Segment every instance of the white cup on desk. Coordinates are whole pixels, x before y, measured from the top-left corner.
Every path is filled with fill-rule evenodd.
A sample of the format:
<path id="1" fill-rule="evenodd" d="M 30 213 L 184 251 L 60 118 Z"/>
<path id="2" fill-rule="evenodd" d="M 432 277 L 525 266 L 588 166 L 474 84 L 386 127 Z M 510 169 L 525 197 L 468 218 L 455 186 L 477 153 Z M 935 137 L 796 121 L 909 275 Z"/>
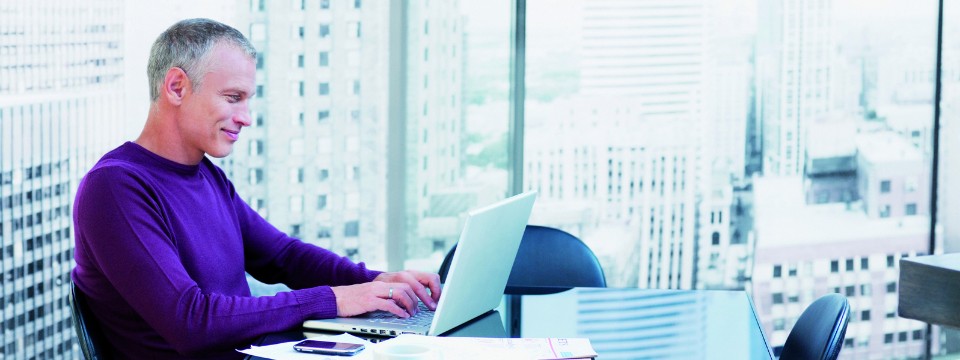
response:
<path id="1" fill-rule="evenodd" d="M 424 345 L 403 343 L 391 343 L 389 341 L 380 343 L 373 347 L 373 356 L 374 360 L 442 360 L 439 352 L 435 349 Z"/>

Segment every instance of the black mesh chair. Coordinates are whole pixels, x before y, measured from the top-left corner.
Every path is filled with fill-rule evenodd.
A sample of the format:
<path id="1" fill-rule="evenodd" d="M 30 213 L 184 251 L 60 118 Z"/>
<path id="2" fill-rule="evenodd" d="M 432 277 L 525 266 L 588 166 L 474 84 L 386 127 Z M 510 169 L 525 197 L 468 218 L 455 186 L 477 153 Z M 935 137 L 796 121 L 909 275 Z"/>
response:
<path id="1" fill-rule="evenodd" d="M 528 225 L 524 232 L 519 249 L 508 280 L 505 294 L 524 295 L 554 293 L 575 287 L 606 287 L 605 276 L 596 256 L 580 239 L 562 230 L 544 226 Z M 439 271 L 442 283 L 445 279 L 456 247 L 455 244 L 445 256 Z"/>
<path id="2" fill-rule="evenodd" d="M 790 332 L 781 351 L 780 360 L 805 359 L 833 360 L 837 358 L 842 347 L 850 312 L 850 308 L 848 300 L 840 294 L 832 293 L 819 298 L 805 309 Z"/>
<path id="3" fill-rule="evenodd" d="M 83 293 L 79 291 L 74 283 L 71 283 L 70 304 L 74 327 L 84 358 L 88 360 L 103 359 L 104 357 L 101 351 L 102 337 L 95 319 L 90 312 Z"/>

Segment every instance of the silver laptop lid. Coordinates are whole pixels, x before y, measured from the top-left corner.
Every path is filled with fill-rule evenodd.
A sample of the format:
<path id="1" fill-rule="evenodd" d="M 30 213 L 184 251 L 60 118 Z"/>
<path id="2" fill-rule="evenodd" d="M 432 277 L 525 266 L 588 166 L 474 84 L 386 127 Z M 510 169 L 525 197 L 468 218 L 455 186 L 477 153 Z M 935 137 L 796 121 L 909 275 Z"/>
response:
<path id="1" fill-rule="evenodd" d="M 508 198 L 496 203 L 470 212 L 466 221 L 449 268 L 441 297 L 428 334 L 438 335 L 450 330 L 494 308 L 499 305 L 536 197 L 536 191 L 531 191 Z"/>

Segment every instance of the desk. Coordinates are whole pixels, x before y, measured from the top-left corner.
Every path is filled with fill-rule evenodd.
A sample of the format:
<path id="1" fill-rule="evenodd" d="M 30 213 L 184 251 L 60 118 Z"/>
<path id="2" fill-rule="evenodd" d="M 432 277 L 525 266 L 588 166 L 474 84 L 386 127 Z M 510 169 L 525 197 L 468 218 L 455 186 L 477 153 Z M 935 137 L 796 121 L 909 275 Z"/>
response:
<path id="1" fill-rule="evenodd" d="M 939 325 L 943 325 L 960 328 L 960 277 L 960 254 L 950 254 L 923 256 L 900 259 L 898 316 Z"/>
<path id="2" fill-rule="evenodd" d="M 668 358 L 675 359 L 772 359 L 749 295 L 742 291 L 694 291 L 594 288 L 577 288 L 555 294 L 523 296 L 519 318 L 522 337 L 587 337 L 602 359 Z M 498 312 L 491 312 L 443 336 L 502 337 L 506 335 Z M 257 345 L 262 345 L 303 339 L 303 330 L 266 335 Z"/>

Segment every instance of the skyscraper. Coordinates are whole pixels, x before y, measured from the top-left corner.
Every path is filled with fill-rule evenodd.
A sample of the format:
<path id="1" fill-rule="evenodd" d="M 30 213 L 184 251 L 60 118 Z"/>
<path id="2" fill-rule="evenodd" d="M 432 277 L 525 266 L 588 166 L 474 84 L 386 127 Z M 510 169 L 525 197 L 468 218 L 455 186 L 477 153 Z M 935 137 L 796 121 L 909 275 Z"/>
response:
<path id="1" fill-rule="evenodd" d="M 123 1 L 111 0 L 88 3 L 16 0 L 0 2 L 0 267 L 2 271 L 0 357 L 23 358 L 70 358 L 76 355 L 68 298 L 73 260 L 72 201 L 81 176 L 106 151 L 119 143 L 124 107 Z"/>
<path id="2" fill-rule="evenodd" d="M 709 69 L 705 68 L 708 45 L 706 34 L 707 28 L 707 6 L 704 0 L 654 0 L 642 1 L 603 0 L 583 2 L 583 40 L 581 88 L 585 94 L 611 94 L 636 96 L 642 115 L 668 118 L 697 118 L 703 110 L 705 78 Z"/>
<path id="3" fill-rule="evenodd" d="M 422 257 L 433 248 L 421 240 L 417 224 L 429 214 L 429 199 L 432 192 L 459 181 L 462 125 L 462 30 L 457 2 L 411 3 L 407 5 L 373 1 L 332 2 L 330 1 L 250 2 L 249 37 L 258 51 L 257 93 L 252 110 L 253 125 L 245 130 L 235 154 L 222 162 L 243 198 L 273 224 L 294 237 L 364 261 L 374 268 L 386 268 L 387 208 L 388 191 L 406 191 L 407 231 L 406 239 L 407 257 Z M 388 124 L 401 115 L 406 131 L 405 157 L 388 153 Z M 406 55 L 403 69 L 392 62 L 391 24 L 401 20 L 407 31 L 402 40 Z M 406 189 L 388 189 L 388 165 L 394 161 L 406 162 Z M 406 114 L 390 114 L 390 97 L 401 97 L 406 105 Z M 403 71 L 406 81 L 400 93 L 392 93 L 390 78 Z M 397 16 L 397 6 L 404 6 L 402 18 Z"/>
<path id="4" fill-rule="evenodd" d="M 831 19 L 832 1 L 808 0 L 776 0 L 772 1 L 757 1 L 760 7 L 757 43 L 757 73 L 759 113 L 762 125 L 763 159 L 763 170 L 766 175 L 795 175 L 803 173 L 803 167 L 808 123 L 829 112 L 831 101 L 832 57 L 833 39 Z"/>
<path id="5" fill-rule="evenodd" d="M 550 109 L 531 111 L 528 117 L 524 178 L 525 188 L 538 190 L 539 205 L 549 208 L 551 203 L 581 202 L 595 215 L 585 224 L 549 224 L 559 227 L 579 226 L 584 230 L 578 234 L 590 245 L 606 242 L 617 247 L 608 248 L 609 252 L 597 250 L 599 256 L 613 259 L 605 271 L 612 285 L 657 288 L 692 288 L 694 284 L 694 258 L 698 233 L 699 199 L 697 155 L 699 150 L 696 137 L 688 136 L 694 120 L 659 121 L 646 119 L 632 97 L 582 96 L 549 105 Z M 594 238 L 600 229 L 608 226 L 626 228 L 629 238 L 611 239 Z M 609 129 L 617 129 L 616 133 L 609 133 Z"/>

